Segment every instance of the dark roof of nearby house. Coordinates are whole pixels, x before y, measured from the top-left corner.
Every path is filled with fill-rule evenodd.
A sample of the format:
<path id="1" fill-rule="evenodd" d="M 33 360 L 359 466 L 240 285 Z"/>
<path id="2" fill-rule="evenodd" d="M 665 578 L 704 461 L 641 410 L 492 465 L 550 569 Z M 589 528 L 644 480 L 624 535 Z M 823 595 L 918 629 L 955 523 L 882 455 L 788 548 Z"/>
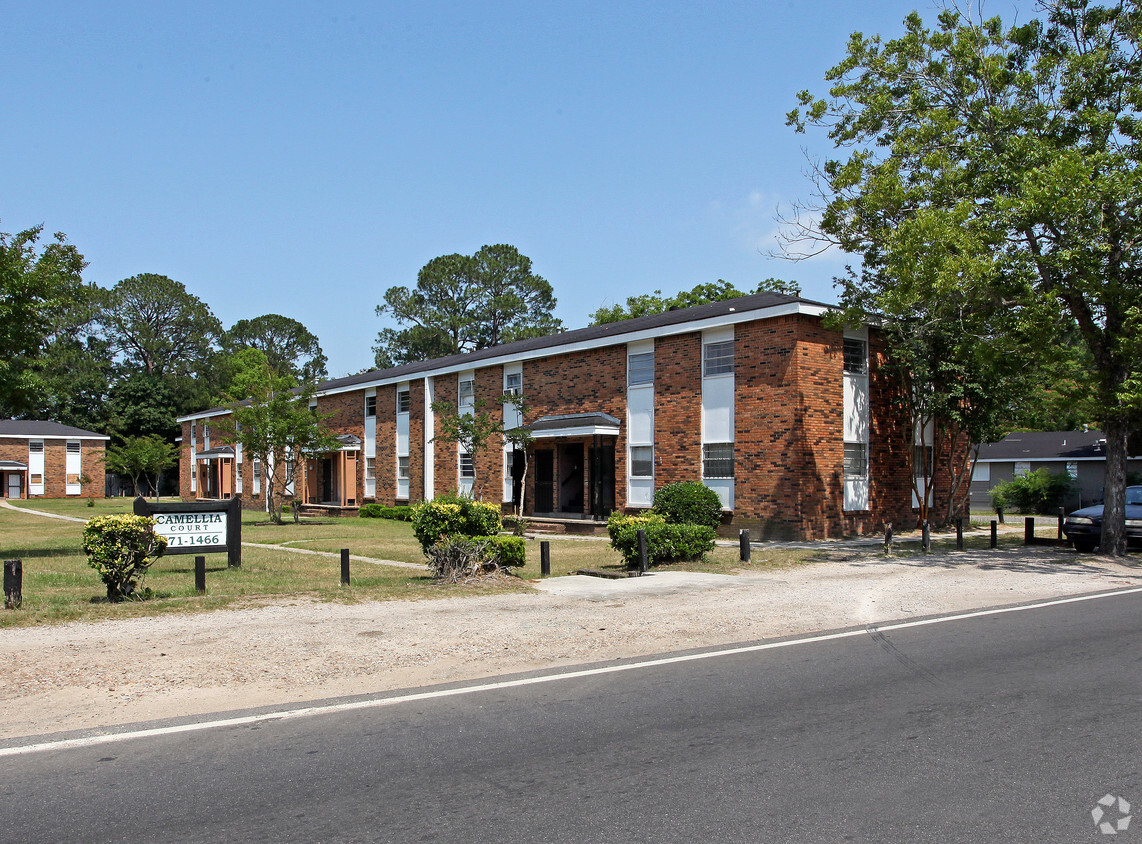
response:
<path id="1" fill-rule="evenodd" d="M 1013 432 L 999 442 L 981 445 L 978 459 L 984 461 L 1024 461 L 1098 459 L 1105 458 L 1105 437 L 1102 432 L 1093 430 L 1084 432 L 1076 431 L 1046 432 Z"/>
<path id="2" fill-rule="evenodd" d="M 0 419 L 0 436 L 33 437 L 62 437 L 110 439 L 107 435 L 50 421 L 28 420 Z"/>
<path id="3" fill-rule="evenodd" d="M 471 352 L 407 364 L 382 370 L 374 370 L 318 383 L 315 388 L 319 393 L 380 381 L 401 381 L 419 373 L 506 356 L 519 355 L 561 346 L 619 337 L 629 334 L 740 313 L 765 309 L 798 302 L 815 307 L 830 308 L 829 304 L 773 292 L 763 292 L 727 300 L 599 325 L 516 341 Z M 224 406 L 187 415 L 211 414 L 226 411 Z"/>

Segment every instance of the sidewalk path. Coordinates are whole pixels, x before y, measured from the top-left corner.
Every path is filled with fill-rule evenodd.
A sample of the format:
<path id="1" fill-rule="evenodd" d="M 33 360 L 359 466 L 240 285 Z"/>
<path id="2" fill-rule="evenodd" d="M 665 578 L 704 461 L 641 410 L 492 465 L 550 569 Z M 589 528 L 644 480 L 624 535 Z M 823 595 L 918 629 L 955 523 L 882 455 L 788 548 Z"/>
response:
<path id="1" fill-rule="evenodd" d="M 282 545 L 242 542 L 243 547 L 257 548 L 267 550 L 276 550 L 299 554 L 315 555 L 336 558 L 340 557 L 339 552 L 329 552 L 298 548 Z M 0 500 L 0 506 L 13 511 L 72 522 L 84 523 L 88 520 L 27 508 L 14 506 L 4 500 Z M 426 565 L 399 561 L 371 558 L 357 555 L 350 555 L 351 561 L 380 565 L 416 569 L 422 571 L 428 570 Z"/>

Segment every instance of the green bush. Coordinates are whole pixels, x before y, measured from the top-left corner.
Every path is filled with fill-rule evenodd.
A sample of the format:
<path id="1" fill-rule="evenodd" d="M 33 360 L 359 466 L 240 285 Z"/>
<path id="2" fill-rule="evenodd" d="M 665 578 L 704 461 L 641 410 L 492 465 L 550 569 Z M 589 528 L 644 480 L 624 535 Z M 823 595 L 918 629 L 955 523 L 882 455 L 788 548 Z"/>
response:
<path id="1" fill-rule="evenodd" d="M 412 522 L 414 533 L 425 553 L 445 537 L 484 537 L 498 534 L 502 524 L 499 506 L 456 496 L 441 496 L 433 500 L 421 502 L 412 507 Z"/>
<path id="2" fill-rule="evenodd" d="M 378 518 L 405 521 L 410 521 L 412 517 L 412 508 L 409 506 L 401 506 L 389 507 L 376 503 L 368 503 L 363 505 L 359 509 L 359 517 L 364 518 Z"/>
<path id="3" fill-rule="evenodd" d="M 85 524 L 83 532 L 83 549 L 88 558 L 89 565 L 97 570 L 106 586 L 108 599 L 114 603 L 130 598 L 142 598 L 143 594 L 137 591 L 148 569 L 164 552 L 168 540 L 154 533 L 154 519 L 150 517 L 124 514 L 93 518 Z"/>
<path id="4" fill-rule="evenodd" d="M 697 481 L 668 483 L 656 491 L 653 498 L 653 510 L 663 516 L 668 524 L 704 525 L 715 530 L 722 521 L 722 505 L 716 492 Z"/>
<path id="5" fill-rule="evenodd" d="M 1064 503 L 1066 497 L 1074 492 L 1075 480 L 1067 473 L 1052 474 L 1044 467 L 1001 484 L 990 490 L 994 506 L 1002 506 L 1005 510 L 1046 515 L 1056 512 Z"/>
<path id="6" fill-rule="evenodd" d="M 631 516 L 614 513 L 608 520 L 608 531 L 612 546 L 622 555 L 628 566 L 637 566 L 639 561 L 637 532 L 641 529 L 646 533 L 648 564 L 653 565 L 701 558 L 704 553 L 713 550 L 715 533 L 714 528 L 703 525 L 668 523 L 661 514 L 651 512 L 645 515 Z"/>
<path id="7" fill-rule="evenodd" d="M 501 568 L 522 567 L 526 564 L 526 542 L 522 537 L 497 535 L 480 538 L 488 544 L 488 562 L 493 562 Z"/>

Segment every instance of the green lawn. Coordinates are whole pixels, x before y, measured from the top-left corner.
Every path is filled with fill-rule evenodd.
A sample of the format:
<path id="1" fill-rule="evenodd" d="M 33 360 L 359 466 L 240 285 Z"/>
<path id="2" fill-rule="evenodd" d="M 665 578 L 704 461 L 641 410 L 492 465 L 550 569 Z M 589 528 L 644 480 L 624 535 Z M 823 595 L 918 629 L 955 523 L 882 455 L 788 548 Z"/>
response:
<path id="1" fill-rule="evenodd" d="M 0 558 L 23 560 L 23 606 L 17 611 L 0 611 L 0 627 L 213 610 L 237 604 L 268 603 L 297 598 L 331 601 L 358 601 L 450 597 L 529 588 L 527 581 L 540 578 L 540 539 L 527 540 L 527 566 L 516 570 L 517 579 L 503 580 L 492 586 L 439 585 L 415 569 L 353 562 L 350 588 L 341 588 L 339 558 L 288 553 L 287 547 L 333 552 L 347 547 L 354 556 L 423 564 L 423 555 L 408 523 L 382 519 L 326 518 L 274 525 L 260 512 L 243 511 L 243 542 L 282 546 L 283 550 L 243 547 L 241 569 L 228 569 L 224 554 L 207 555 L 207 595 L 194 593 L 193 554 L 163 557 L 152 567 L 143 583 L 156 595 L 152 600 L 112 605 L 105 600 L 105 588 L 81 551 L 81 524 L 0 509 Z M 622 559 L 605 541 L 551 537 L 552 575 L 567 574 L 582 568 L 622 569 Z M 84 500 L 30 500 L 15 506 L 84 519 L 132 510 L 131 498 L 94 499 L 92 507 Z M 675 566 L 680 569 L 731 572 L 739 567 L 736 549 L 717 549 L 703 561 Z M 784 552 L 765 559 L 755 555 L 754 568 L 801 561 L 813 556 L 807 552 Z"/>

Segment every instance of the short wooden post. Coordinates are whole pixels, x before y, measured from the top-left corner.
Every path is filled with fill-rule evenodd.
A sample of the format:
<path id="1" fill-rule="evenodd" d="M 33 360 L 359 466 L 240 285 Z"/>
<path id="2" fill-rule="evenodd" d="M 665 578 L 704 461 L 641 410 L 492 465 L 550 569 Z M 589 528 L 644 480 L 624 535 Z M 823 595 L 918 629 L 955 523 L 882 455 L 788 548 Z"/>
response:
<path id="1" fill-rule="evenodd" d="M 550 576 L 551 572 L 550 547 L 550 542 L 546 540 L 542 540 L 540 544 L 540 554 L 541 576 Z"/>
<path id="2" fill-rule="evenodd" d="M 1065 518 L 1065 509 L 1059 506 L 1058 511 L 1057 539 L 1062 540 L 1064 536 L 1063 529 Z"/>
<path id="3" fill-rule="evenodd" d="M 1002 504 L 997 504 L 996 507 L 997 518 L 999 523 L 1005 523 L 1004 518 L 1004 513 Z"/>
<path id="4" fill-rule="evenodd" d="M 350 586 L 350 570 L 349 549 L 345 548 L 340 550 L 341 576 L 341 586 Z"/>
<path id="5" fill-rule="evenodd" d="M 4 567 L 3 584 L 6 609 L 18 609 L 22 602 L 22 560 L 18 559 L 4 560 Z"/>
<path id="6" fill-rule="evenodd" d="M 1025 545 L 1033 545 L 1035 542 L 1035 521 L 1034 517 L 1025 517 Z"/>
<path id="7" fill-rule="evenodd" d="M 646 535 L 645 530 L 641 529 L 637 531 L 638 554 L 639 562 L 639 570 L 640 576 L 648 571 L 648 557 Z"/>
<path id="8" fill-rule="evenodd" d="M 990 548 L 994 549 L 997 548 L 997 529 L 998 523 L 997 519 L 992 519 L 990 522 Z"/>
<path id="9" fill-rule="evenodd" d="M 958 516 L 955 521 L 956 535 L 956 542 L 957 550 L 962 551 L 964 550 L 963 526 L 963 518 Z"/>
<path id="10" fill-rule="evenodd" d="M 194 561 L 195 588 L 197 594 L 205 594 L 206 590 L 206 583 L 205 556 L 195 556 Z"/>
<path id="11" fill-rule="evenodd" d="M 884 553 L 891 553 L 893 541 L 893 530 L 891 522 L 884 524 Z"/>
<path id="12" fill-rule="evenodd" d="M 929 523 L 926 519 L 922 521 L 922 548 L 925 553 L 929 552 L 931 548 L 931 536 Z"/>
<path id="13" fill-rule="evenodd" d="M 741 529 L 739 532 L 739 557 L 741 562 L 749 562 L 751 558 L 750 537 L 750 531 L 747 529 Z"/>

